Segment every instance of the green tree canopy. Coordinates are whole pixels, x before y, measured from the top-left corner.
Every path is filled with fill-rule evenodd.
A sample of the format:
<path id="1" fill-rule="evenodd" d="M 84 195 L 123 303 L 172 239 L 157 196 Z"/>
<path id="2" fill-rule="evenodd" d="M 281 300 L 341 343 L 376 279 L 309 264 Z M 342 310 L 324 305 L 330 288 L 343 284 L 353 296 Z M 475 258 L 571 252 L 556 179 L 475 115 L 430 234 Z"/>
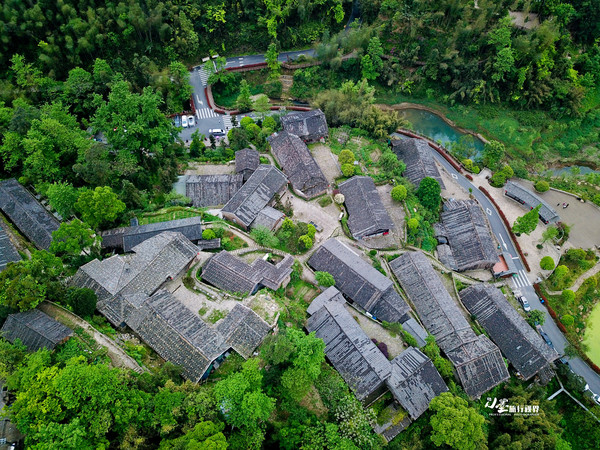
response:
<path id="1" fill-rule="evenodd" d="M 431 436 L 431 441 L 437 446 L 447 445 L 455 449 L 468 450 L 475 450 L 485 446 L 486 438 L 483 427 L 486 420 L 473 408 L 468 406 L 468 403 L 463 399 L 448 392 L 444 392 L 432 400 L 430 404 L 430 409 L 433 413 L 430 419 L 430 424 L 433 430 Z"/>
<path id="2" fill-rule="evenodd" d="M 343 150 L 342 150 L 338 156 L 338 160 L 340 164 L 340 165 L 349 164 L 353 164 L 356 159 L 355 155 L 351 150 L 345 149 Z"/>
<path id="3" fill-rule="evenodd" d="M 96 309 L 97 299 L 96 293 L 92 289 L 86 288 L 70 288 L 67 297 L 67 302 L 73 310 L 73 312 L 81 317 L 92 317 Z"/>
<path id="4" fill-rule="evenodd" d="M 49 203 L 63 219 L 67 219 L 74 213 L 74 206 L 78 198 L 78 191 L 69 183 L 58 182 L 49 185 L 46 194 Z"/>
<path id="5" fill-rule="evenodd" d="M 247 112 L 251 110 L 253 105 L 251 98 L 250 86 L 246 80 L 242 79 L 240 83 L 240 92 L 237 98 L 236 103 L 236 108 L 241 112 Z"/>
<path id="6" fill-rule="evenodd" d="M 400 202 L 406 199 L 407 194 L 407 190 L 405 186 L 401 185 L 397 185 L 391 190 L 390 194 L 393 200 Z"/>
<path id="7" fill-rule="evenodd" d="M 202 239 L 209 240 L 217 238 L 215 232 L 211 229 L 206 228 L 208 229 L 203 230 L 202 235 Z"/>
<path id="8" fill-rule="evenodd" d="M 537 227 L 539 219 L 539 212 L 542 204 L 540 204 L 522 216 L 517 218 L 512 228 L 513 232 L 518 233 L 524 233 L 528 235 L 532 233 Z"/>
<path id="9" fill-rule="evenodd" d="M 351 177 L 354 175 L 355 171 L 355 166 L 352 164 L 342 164 L 341 167 L 342 174 L 346 177 Z"/>
<path id="10" fill-rule="evenodd" d="M 334 278 L 330 273 L 321 271 L 316 271 L 315 273 L 315 277 L 317 282 L 320 286 L 327 287 L 334 286 L 335 282 Z"/>
<path id="11" fill-rule="evenodd" d="M 226 450 L 228 447 L 225 436 L 222 432 L 224 427 L 222 423 L 214 423 L 210 421 L 205 421 L 196 424 L 194 428 L 179 438 L 171 439 L 166 439 L 160 442 L 159 450 Z"/>
<path id="12" fill-rule="evenodd" d="M 262 246 L 274 248 L 279 245 L 279 240 L 271 230 L 264 226 L 257 226 L 253 228 L 250 234 L 251 236 L 258 244 Z"/>
<path id="13" fill-rule="evenodd" d="M 429 210 L 437 214 L 438 212 L 441 200 L 441 189 L 438 181 L 433 178 L 429 177 L 424 177 L 421 181 L 416 193 L 422 205 Z"/>
<path id="14" fill-rule="evenodd" d="M 133 93 L 127 82 L 122 80 L 112 83 L 107 102 L 97 96 L 96 101 L 99 106 L 92 121 L 95 129 L 103 131 L 109 144 L 117 151 L 117 161 L 122 168 L 120 172 L 131 174 L 149 169 L 153 160 L 163 155 L 164 149 L 173 143 L 177 136 L 177 132 L 171 120 L 167 118 L 160 109 L 162 102 L 161 97 L 149 88 L 145 88 L 141 94 Z"/>
<path id="15" fill-rule="evenodd" d="M 529 317 L 527 318 L 527 322 L 533 327 L 535 327 L 536 323 L 543 326 L 545 322 L 545 313 L 539 310 L 533 310 L 529 313 Z"/>
<path id="16" fill-rule="evenodd" d="M 231 375 L 216 384 L 214 391 L 217 403 L 224 413 L 227 422 L 237 428 L 254 430 L 261 427 L 271 414 L 275 406 L 275 400 L 262 393 L 262 374 L 259 367 L 259 359 L 253 358 L 244 363 L 241 371 Z"/>
<path id="17" fill-rule="evenodd" d="M 558 228 L 553 226 L 549 226 L 542 234 L 542 242 L 544 243 L 548 241 L 548 240 L 552 240 L 556 238 L 558 236 L 559 232 Z"/>
<path id="18" fill-rule="evenodd" d="M 546 256 L 541 259 L 540 263 L 540 267 L 545 270 L 553 270 L 555 266 L 555 264 L 551 256 Z"/>
<path id="19" fill-rule="evenodd" d="M 79 257 L 83 252 L 93 255 L 99 255 L 101 242 L 101 237 L 94 232 L 89 226 L 78 219 L 74 219 L 70 222 L 63 222 L 58 229 L 52 233 L 52 240 L 49 251 L 60 257 L 69 260 Z"/>
<path id="20" fill-rule="evenodd" d="M 109 186 L 97 187 L 93 190 L 84 190 L 80 195 L 75 207 L 81 214 L 83 221 L 87 223 L 95 229 L 112 222 L 125 210 L 125 205 L 112 190 Z"/>
<path id="21" fill-rule="evenodd" d="M 561 296 L 561 300 L 567 305 L 572 303 L 575 299 L 575 295 L 574 291 L 569 289 L 565 289 L 564 291 L 563 289 Z"/>
<path id="22" fill-rule="evenodd" d="M 534 185 L 535 190 L 541 193 L 545 192 L 549 190 L 550 186 L 548 182 L 544 180 L 538 180 Z"/>
<path id="23" fill-rule="evenodd" d="M 46 299 L 49 284 L 57 282 L 64 272 L 64 267 L 62 261 L 51 253 L 44 251 L 33 251 L 30 259 L 8 264 L 5 270 L 0 273 L 0 304 L 10 308 L 25 311 L 33 308 Z"/>

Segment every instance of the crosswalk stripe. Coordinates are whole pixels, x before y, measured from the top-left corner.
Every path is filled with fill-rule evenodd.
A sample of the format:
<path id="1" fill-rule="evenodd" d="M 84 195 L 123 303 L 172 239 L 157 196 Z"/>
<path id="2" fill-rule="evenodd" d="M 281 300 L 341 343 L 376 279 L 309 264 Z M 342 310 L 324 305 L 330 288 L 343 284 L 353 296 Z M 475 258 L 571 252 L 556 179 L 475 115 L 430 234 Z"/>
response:
<path id="1" fill-rule="evenodd" d="M 224 115 L 223 118 L 224 127 L 225 129 L 229 129 L 233 128 L 232 125 L 231 116 L 229 115 Z"/>
<path id="2" fill-rule="evenodd" d="M 524 270 L 520 270 L 520 273 L 522 277 L 525 284 L 527 285 L 531 285 L 531 283 L 528 278 Z"/>
<path id="3" fill-rule="evenodd" d="M 198 70 L 202 84 L 204 85 L 202 86 L 207 86 L 207 81 L 209 77 L 209 73 L 206 72 L 203 65 Z"/>
<path id="4" fill-rule="evenodd" d="M 200 108 L 196 110 L 199 119 L 204 119 L 212 117 L 218 117 L 218 114 L 214 112 L 211 108 Z"/>

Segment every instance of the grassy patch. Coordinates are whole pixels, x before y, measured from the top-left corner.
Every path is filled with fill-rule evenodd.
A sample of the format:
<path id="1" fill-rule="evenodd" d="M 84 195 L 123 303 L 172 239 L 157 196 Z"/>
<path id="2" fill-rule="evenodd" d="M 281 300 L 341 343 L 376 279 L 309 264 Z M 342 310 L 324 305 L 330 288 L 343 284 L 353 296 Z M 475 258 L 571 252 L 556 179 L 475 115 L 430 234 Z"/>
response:
<path id="1" fill-rule="evenodd" d="M 562 265 L 566 266 L 570 270 L 567 276 L 563 278 L 558 278 L 555 270 L 547 280 L 547 285 L 550 290 L 561 290 L 566 289 L 572 286 L 580 276 L 592 268 L 597 263 L 597 258 L 593 250 L 586 251 L 580 249 L 571 249 L 562 255 L 557 266 Z"/>
<path id="2" fill-rule="evenodd" d="M 221 227 L 212 228 L 216 237 L 221 239 L 221 248 L 225 250 L 230 251 L 237 250 L 243 248 L 248 247 L 246 241 L 241 238 L 228 229 Z"/>
<path id="3" fill-rule="evenodd" d="M 251 95 L 256 95 L 264 92 L 264 85 L 267 80 L 269 72 L 268 69 L 262 69 L 246 72 L 241 72 L 233 73 L 233 79 L 230 84 L 229 88 L 223 86 L 219 83 L 213 85 L 212 93 L 213 93 L 214 100 L 217 105 L 229 108 L 234 108 L 238 96 L 240 92 L 239 87 L 243 78 L 249 83 Z"/>
<path id="4" fill-rule="evenodd" d="M 575 293 L 575 298 L 571 301 L 566 302 L 561 295 L 548 295 L 542 286 L 542 291 L 546 298 L 550 307 L 554 310 L 559 319 L 566 314 L 573 316 L 574 320 L 573 325 L 566 327 L 568 337 L 570 342 L 579 346 L 584 337 L 587 317 L 600 299 L 600 291 L 597 286 L 600 282 L 600 273 L 586 279 L 580 287 Z"/>
<path id="5" fill-rule="evenodd" d="M 137 345 L 130 341 L 125 341 L 123 347 L 125 352 L 139 364 L 142 365 L 144 364 L 144 360 L 148 357 L 148 352 L 147 348 L 143 345 Z"/>
<path id="6" fill-rule="evenodd" d="M 207 318 L 206 320 L 213 324 L 224 318 L 227 314 L 227 312 L 222 310 L 214 309 Z"/>
<path id="7" fill-rule="evenodd" d="M 150 224 L 193 217 L 200 216 L 202 215 L 202 211 L 185 207 L 173 207 L 171 208 L 163 209 L 156 212 L 143 214 L 138 220 L 140 225 Z"/>
<path id="8" fill-rule="evenodd" d="M 102 333 L 110 337 L 115 337 L 117 333 L 116 331 L 104 316 L 94 315 L 91 320 L 87 320 L 92 326 Z"/>
<path id="9" fill-rule="evenodd" d="M 326 195 L 324 196 L 318 200 L 318 204 L 322 207 L 324 208 L 332 204 L 333 202 L 332 198 L 330 195 Z"/>

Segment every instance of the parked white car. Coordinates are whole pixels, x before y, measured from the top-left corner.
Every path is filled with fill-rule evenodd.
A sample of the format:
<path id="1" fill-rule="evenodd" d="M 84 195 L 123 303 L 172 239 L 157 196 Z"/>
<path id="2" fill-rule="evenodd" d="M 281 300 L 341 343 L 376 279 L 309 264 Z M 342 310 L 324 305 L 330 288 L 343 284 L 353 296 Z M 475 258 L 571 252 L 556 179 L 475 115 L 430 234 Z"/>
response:
<path id="1" fill-rule="evenodd" d="M 188 116 L 188 126 L 191 127 L 195 126 L 195 119 L 193 115 L 189 115 L 191 116 Z"/>
<path id="2" fill-rule="evenodd" d="M 189 124 L 188 125 L 188 120 L 187 116 L 182 116 L 182 122 L 181 124 L 183 128 L 187 128 Z"/>

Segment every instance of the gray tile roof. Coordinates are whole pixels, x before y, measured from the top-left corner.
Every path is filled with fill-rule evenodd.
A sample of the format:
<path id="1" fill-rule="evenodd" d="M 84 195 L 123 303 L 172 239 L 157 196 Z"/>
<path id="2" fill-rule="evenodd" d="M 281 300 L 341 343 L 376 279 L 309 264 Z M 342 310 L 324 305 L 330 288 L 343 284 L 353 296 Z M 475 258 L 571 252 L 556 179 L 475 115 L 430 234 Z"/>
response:
<path id="1" fill-rule="evenodd" d="M 286 115 L 281 118 L 281 122 L 284 130 L 299 137 L 306 142 L 315 142 L 323 138 L 328 138 L 328 127 L 325 115 L 320 109 L 303 112 L 293 112 Z"/>
<path id="2" fill-rule="evenodd" d="M 331 301 L 341 303 L 345 305 L 346 301 L 342 294 L 333 286 L 331 286 L 324 290 L 323 292 L 313 299 L 311 303 L 307 309 L 307 314 L 311 315 L 315 313 L 324 306 L 324 304 Z"/>
<path id="3" fill-rule="evenodd" d="M 206 323 L 196 314 L 192 312 L 165 290 L 160 290 L 150 297 L 143 295 L 125 296 L 125 322 L 135 332 L 163 358 L 183 367 L 183 377 L 196 382 L 200 381 L 207 373 L 212 363 L 229 349 L 233 349 L 245 359 L 249 358 L 272 328 L 250 309 L 238 303 L 215 327 Z"/>
<path id="4" fill-rule="evenodd" d="M 352 389 L 359 400 L 364 400 L 381 388 L 390 374 L 391 368 L 390 363 L 384 355 L 368 337 L 341 302 L 327 302 L 321 308 L 308 319 L 306 328 L 310 332 L 315 332 L 316 336 L 324 341 L 326 346 L 325 352 L 328 359 Z"/>
<path id="5" fill-rule="evenodd" d="M 239 354 L 246 359 L 252 356 L 253 351 L 259 346 L 272 328 L 253 311 L 247 307 L 237 303 L 224 319 L 218 323 L 216 329 L 224 338 L 227 347 L 232 348 Z"/>
<path id="6" fill-rule="evenodd" d="M 556 210 L 545 201 L 531 191 L 512 181 L 508 181 L 504 189 L 504 193 L 509 197 L 524 205 L 531 210 L 541 204 L 542 204 L 539 213 L 540 219 L 545 223 L 556 222 L 560 220 L 560 218 Z"/>
<path id="7" fill-rule="evenodd" d="M 226 218 L 230 216 L 236 219 L 238 223 L 248 228 L 263 208 L 270 204 L 275 195 L 281 191 L 287 185 L 287 179 L 285 175 L 275 167 L 270 165 L 260 165 L 247 181 L 233 196 L 222 209 L 222 212 Z"/>
<path id="8" fill-rule="evenodd" d="M 200 381 L 212 362 L 225 352 L 228 348 L 222 335 L 172 296 L 168 291 L 161 290 L 151 296 L 142 296 L 141 301 L 137 300 L 135 296 L 125 298 L 126 306 L 125 323 L 146 343 L 163 358 L 183 368 L 183 376 L 187 379 L 196 382 Z"/>
<path id="9" fill-rule="evenodd" d="M 15 247 L 12 243 L 9 236 L 4 229 L 0 225 L 0 271 L 4 270 L 9 262 L 17 262 L 21 260 L 21 257 Z"/>
<path id="10" fill-rule="evenodd" d="M 403 161 L 406 165 L 406 169 L 403 175 L 406 178 L 418 188 L 420 183 L 423 178 L 428 177 L 434 178 L 439 182 L 442 189 L 446 188 L 445 187 L 434 159 L 431 147 L 423 139 L 410 138 L 392 141 L 392 151 L 397 155 L 398 159 Z"/>
<path id="11" fill-rule="evenodd" d="M 460 292 L 461 300 L 472 315 L 474 315 L 503 353 L 515 368 L 525 379 L 529 379 L 559 357 L 556 351 L 548 346 L 534 329 L 530 327 L 523 318 L 508 301 L 500 290 L 493 286 L 481 283 L 468 288 Z"/>
<path id="12" fill-rule="evenodd" d="M 41 311 L 37 309 L 33 309 L 28 311 L 9 315 L 3 326 L 0 333 L 7 341 L 13 342 L 18 338 L 31 351 L 36 351 L 42 348 L 53 350 L 58 344 L 63 342 L 73 335 L 73 331 Z"/>
<path id="13" fill-rule="evenodd" d="M 466 393 L 473 399 L 479 398 L 486 392 L 510 378 L 508 371 L 499 349 L 486 335 L 479 335 L 474 340 L 467 342 L 460 346 L 446 353 L 449 359 L 454 365 L 457 375 L 463 386 Z"/>
<path id="14" fill-rule="evenodd" d="M 269 206 L 267 206 L 261 210 L 251 225 L 251 228 L 254 228 L 258 226 L 263 226 L 270 230 L 274 230 L 279 223 L 285 216 L 282 212 L 273 208 Z"/>
<path id="15" fill-rule="evenodd" d="M 199 240 L 197 244 L 198 248 L 201 250 L 217 249 L 221 247 L 221 239 L 219 238 L 214 238 L 216 239 L 204 240 Z"/>
<path id="16" fill-rule="evenodd" d="M 288 255 L 280 262 L 274 265 L 260 258 L 250 264 L 224 250 L 208 259 L 202 270 L 201 276 L 202 280 L 218 288 L 229 292 L 247 295 L 254 293 L 263 286 L 276 290 L 287 280 L 292 270 L 293 258 Z"/>
<path id="17" fill-rule="evenodd" d="M 273 154 L 282 168 L 289 180 L 293 188 L 298 194 L 307 198 L 312 198 L 323 193 L 327 190 L 329 183 L 306 145 L 298 136 L 283 131 L 275 134 L 268 139 L 272 148 Z"/>
<path id="18" fill-rule="evenodd" d="M 126 252 L 130 252 L 134 247 L 148 239 L 166 231 L 177 232 L 182 234 L 191 241 L 202 240 L 202 220 L 201 216 L 193 217 L 130 227 L 123 227 L 106 231 L 102 233 L 103 242 L 102 244 L 103 248 L 122 248 Z"/>
<path id="19" fill-rule="evenodd" d="M 485 215 L 476 200 L 452 200 L 444 203 L 444 210 L 441 215 L 441 223 L 435 224 L 435 234 L 439 241 L 448 243 L 438 245 L 438 251 L 439 259 L 447 266 L 456 271 L 461 271 L 479 269 L 490 269 L 499 261 L 497 247 L 492 238 Z"/>
<path id="20" fill-rule="evenodd" d="M 0 181 L 0 209 L 21 232 L 40 249 L 48 249 L 52 239 L 52 233 L 59 228 L 59 221 L 38 202 L 33 195 L 14 179 L 10 179 Z"/>
<path id="21" fill-rule="evenodd" d="M 258 151 L 253 149 L 246 148 L 238 151 L 235 154 L 235 170 L 237 174 L 242 174 L 244 181 L 247 181 L 251 174 L 257 169 L 260 164 L 260 156 Z"/>
<path id="22" fill-rule="evenodd" d="M 122 295 L 143 294 L 150 296 L 167 280 L 175 277 L 183 271 L 197 255 L 199 249 L 180 233 L 166 231 L 143 242 L 132 249 L 133 254 L 115 255 L 102 261 L 94 260 L 80 268 L 71 280 L 72 284 L 81 287 L 87 287 L 93 289 L 98 295 L 98 310 L 108 318 L 115 325 L 119 326 L 124 322 Z"/>
<path id="23" fill-rule="evenodd" d="M 419 348 L 420 348 L 426 345 L 426 338 L 428 337 L 428 333 L 425 330 L 413 317 L 402 323 L 403 330 L 407 332 L 416 339 Z"/>
<path id="24" fill-rule="evenodd" d="M 328 240 L 317 249 L 311 256 L 308 261 L 309 266 L 315 270 L 328 272 L 334 277 L 336 288 L 343 293 L 345 297 L 351 300 L 379 319 L 391 322 L 403 322 L 408 319 L 410 308 L 395 290 L 391 280 L 380 273 L 347 246 L 336 239 L 332 238 Z"/>
<path id="25" fill-rule="evenodd" d="M 391 373 L 386 382 L 394 397 L 409 414 L 414 421 L 428 409 L 431 400 L 438 395 L 449 390 L 445 383 L 430 359 L 419 350 L 410 346 L 394 359 L 391 364 Z"/>
<path id="26" fill-rule="evenodd" d="M 484 336 L 476 336 L 465 317 L 459 305 L 453 300 L 425 255 L 421 252 L 407 252 L 392 261 L 390 266 L 416 310 L 426 329 L 435 337 L 438 344 L 454 365 L 465 390 L 470 397 L 475 398 L 507 379 L 509 375 L 498 348 Z"/>
<path id="27" fill-rule="evenodd" d="M 191 199 L 194 207 L 204 207 L 225 205 L 242 186 L 244 181 L 244 176 L 241 174 L 217 174 L 215 175 L 191 175 L 187 177 L 186 184 L 186 196 Z"/>
<path id="28" fill-rule="evenodd" d="M 355 176 L 339 185 L 339 189 L 345 198 L 345 204 L 349 215 L 348 222 L 348 226 L 354 238 L 358 239 L 386 232 L 394 228 L 394 225 L 385 208 L 373 181 L 369 176 Z"/>

